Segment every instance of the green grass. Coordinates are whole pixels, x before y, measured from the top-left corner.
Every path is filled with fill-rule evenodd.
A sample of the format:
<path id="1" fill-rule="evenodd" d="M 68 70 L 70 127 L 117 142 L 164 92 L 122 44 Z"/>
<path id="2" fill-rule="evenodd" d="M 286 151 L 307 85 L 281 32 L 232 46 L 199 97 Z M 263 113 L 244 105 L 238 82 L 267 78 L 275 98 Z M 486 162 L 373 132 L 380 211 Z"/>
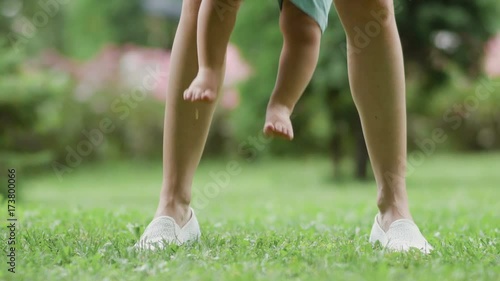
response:
<path id="1" fill-rule="evenodd" d="M 481 155 L 439 156 L 428 160 L 409 177 L 408 186 L 414 218 L 435 249 L 431 255 L 425 256 L 417 252 L 403 253 L 386 253 L 380 248 L 373 248 L 367 241 L 375 212 L 375 187 L 373 182 L 360 183 L 352 181 L 332 182 L 330 178 L 331 167 L 327 160 L 316 159 L 265 161 L 249 164 L 241 163 L 241 174 L 231 177 L 229 186 L 224 188 L 197 211 L 203 234 L 201 243 L 189 246 L 173 246 L 161 252 L 136 253 L 130 249 L 150 220 L 156 206 L 161 174 L 161 165 L 127 162 L 79 168 L 59 182 L 53 174 L 32 178 L 19 177 L 22 201 L 18 206 L 19 219 L 17 273 L 10 275 L 2 257 L 0 280 L 227 280 L 499 280 L 499 213 L 500 155 Z M 201 198 L 204 193 L 200 191 L 210 180 L 209 172 L 224 170 L 225 162 L 204 162 L 196 176 L 194 198 Z M 6 236 L 2 230 L 1 243 L 4 258 Z M 7 208 L 2 204 L 2 215 Z"/>

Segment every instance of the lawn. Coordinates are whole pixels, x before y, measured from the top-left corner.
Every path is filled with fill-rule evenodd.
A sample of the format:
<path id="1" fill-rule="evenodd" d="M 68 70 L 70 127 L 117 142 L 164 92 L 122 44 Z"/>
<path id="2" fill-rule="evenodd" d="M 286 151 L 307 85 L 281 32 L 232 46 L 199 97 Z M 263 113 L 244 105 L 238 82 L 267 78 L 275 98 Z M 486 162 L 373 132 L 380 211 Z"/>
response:
<path id="1" fill-rule="evenodd" d="M 500 280 L 499 216 L 500 154 L 477 155 L 440 155 L 427 160 L 409 176 L 408 186 L 414 218 L 435 249 L 431 255 L 425 256 L 417 252 L 403 253 L 387 253 L 368 244 L 368 235 L 376 212 L 374 183 L 345 180 L 333 183 L 330 176 L 331 167 L 328 161 L 316 158 L 296 160 L 270 160 L 253 163 L 237 162 L 238 173 L 229 178 L 227 186 L 203 190 L 214 181 L 209 174 L 227 170 L 227 161 L 203 162 L 195 180 L 196 209 L 202 230 L 202 243 L 180 247 L 174 246 L 159 252 L 133 252 L 131 247 L 149 222 L 156 206 L 161 178 L 161 165 L 132 161 L 80 167 L 60 181 L 52 174 L 29 178 L 18 175 L 20 202 L 18 206 L 20 229 L 17 234 L 18 254 L 15 274 L 8 273 L 6 262 L 1 261 L 0 280 L 79 280 L 366 280 Z M 6 236 L 2 230 L 1 243 L 5 258 Z M 1 203 L 3 221 L 7 206 Z"/>

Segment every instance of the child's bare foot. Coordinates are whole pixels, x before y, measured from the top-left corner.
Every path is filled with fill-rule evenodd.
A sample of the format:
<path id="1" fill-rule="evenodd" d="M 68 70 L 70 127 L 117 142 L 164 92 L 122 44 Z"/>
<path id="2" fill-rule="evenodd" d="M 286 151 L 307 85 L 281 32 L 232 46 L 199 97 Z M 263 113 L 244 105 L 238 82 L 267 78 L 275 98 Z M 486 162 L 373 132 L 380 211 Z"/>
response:
<path id="1" fill-rule="evenodd" d="M 200 69 L 196 77 L 193 81 L 189 87 L 184 93 L 184 100 L 195 102 L 198 101 L 211 102 L 216 101 L 220 78 L 215 70 L 207 69 Z"/>
<path id="2" fill-rule="evenodd" d="M 279 105 L 268 105 L 266 115 L 266 119 L 264 127 L 264 134 L 268 136 L 276 137 L 280 137 L 288 140 L 292 140 L 294 136 L 292 124 L 290 119 L 291 111 L 285 106 L 277 104 Z"/>

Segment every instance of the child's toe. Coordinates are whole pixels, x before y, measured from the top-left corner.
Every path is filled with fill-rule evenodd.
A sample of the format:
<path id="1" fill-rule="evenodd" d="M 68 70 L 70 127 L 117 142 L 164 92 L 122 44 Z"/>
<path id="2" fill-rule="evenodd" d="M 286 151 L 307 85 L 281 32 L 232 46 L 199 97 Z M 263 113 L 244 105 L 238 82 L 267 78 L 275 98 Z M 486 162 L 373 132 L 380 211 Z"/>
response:
<path id="1" fill-rule="evenodd" d="M 286 130 L 285 126 L 281 125 L 281 133 L 284 135 L 286 135 Z"/>
<path id="2" fill-rule="evenodd" d="M 284 128 L 284 131 L 283 132 L 285 136 L 289 138 L 290 134 L 289 129 L 288 128 Z"/>
<path id="3" fill-rule="evenodd" d="M 275 131 L 279 133 L 282 133 L 282 127 L 280 123 L 276 123 L 278 124 L 275 124 Z"/>
<path id="4" fill-rule="evenodd" d="M 202 99 L 206 101 L 211 101 L 212 97 L 212 91 L 210 90 L 207 90 L 203 91 L 203 92 L 201 96 L 201 100 Z"/>
<path id="5" fill-rule="evenodd" d="M 184 91 L 183 96 L 184 100 L 189 100 L 191 96 L 191 92 L 189 87 L 188 89 Z"/>
<path id="6" fill-rule="evenodd" d="M 200 99 L 202 91 L 198 88 L 197 88 L 195 92 L 195 94 L 193 100 L 195 100 L 195 101 Z"/>
<path id="7" fill-rule="evenodd" d="M 263 130 L 266 135 L 270 135 L 274 131 L 274 127 L 272 123 L 269 122 L 264 125 L 264 129 Z"/>
<path id="8" fill-rule="evenodd" d="M 282 134 L 286 136 L 287 134 L 287 130 L 286 126 L 282 125 Z"/>

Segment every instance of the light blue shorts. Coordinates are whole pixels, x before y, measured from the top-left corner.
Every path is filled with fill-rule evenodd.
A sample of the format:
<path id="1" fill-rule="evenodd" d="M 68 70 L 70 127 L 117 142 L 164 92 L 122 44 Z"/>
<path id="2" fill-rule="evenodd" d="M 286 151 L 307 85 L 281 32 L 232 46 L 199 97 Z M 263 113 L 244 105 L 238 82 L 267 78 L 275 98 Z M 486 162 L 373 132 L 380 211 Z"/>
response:
<path id="1" fill-rule="evenodd" d="M 320 27 L 322 32 L 324 32 L 328 24 L 328 15 L 332 4 L 332 0 L 289 0 L 300 9 L 307 14 L 317 22 Z M 284 0 L 278 0 L 281 9 Z"/>

